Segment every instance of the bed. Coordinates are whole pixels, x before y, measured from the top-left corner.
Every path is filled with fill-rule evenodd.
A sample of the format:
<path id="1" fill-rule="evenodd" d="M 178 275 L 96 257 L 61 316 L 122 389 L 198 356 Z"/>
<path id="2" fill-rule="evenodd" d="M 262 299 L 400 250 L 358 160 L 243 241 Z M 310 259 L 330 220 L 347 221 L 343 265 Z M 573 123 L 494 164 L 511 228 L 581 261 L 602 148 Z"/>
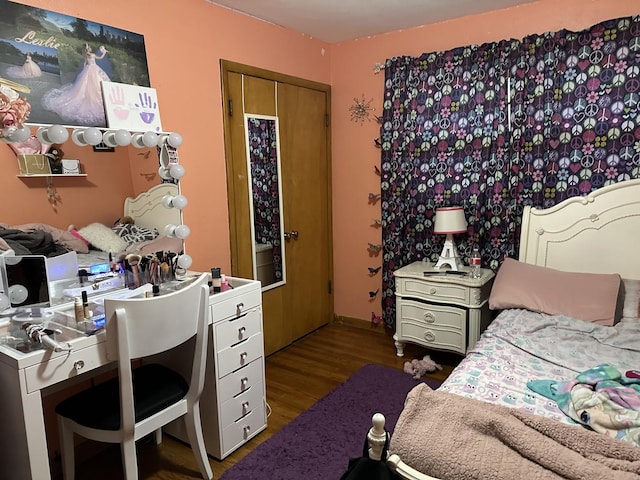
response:
<path id="1" fill-rule="evenodd" d="M 0 224 L 0 251 L 12 250 L 18 255 L 42 255 L 51 257 L 75 250 L 78 257 L 78 264 L 80 268 L 107 261 L 109 254 L 134 252 L 145 254 L 163 250 L 178 252 L 182 249 L 182 241 L 173 237 L 169 238 L 164 235 L 165 226 L 169 224 L 178 225 L 182 223 L 180 210 L 173 208 L 166 208 L 163 204 L 163 198 L 167 195 L 178 196 L 178 186 L 172 183 L 164 183 L 152 187 L 134 198 L 125 198 L 122 219 L 130 219 L 123 222 L 116 222 L 112 225 L 106 225 L 98 222 L 82 226 L 70 226 L 65 230 L 43 223 L 26 223 L 19 225 Z"/>
<path id="2" fill-rule="evenodd" d="M 422 383 L 409 393 L 390 441 L 387 463 L 401 478 L 417 480 L 491 478 L 605 478 L 640 478 L 640 306 L 640 255 L 637 248 L 640 231 L 640 180 L 629 180 L 602 188 L 584 197 L 571 198 L 549 209 L 524 209 L 519 260 L 506 259 L 497 275 L 491 295 L 492 307 L 500 312 L 474 347 L 435 392 Z M 383 417 L 376 413 L 369 436 L 371 458 L 380 459 Z M 589 398 L 580 400 L 581 391 Z M 581 289 L 569 295 L 568 290 Z"/>

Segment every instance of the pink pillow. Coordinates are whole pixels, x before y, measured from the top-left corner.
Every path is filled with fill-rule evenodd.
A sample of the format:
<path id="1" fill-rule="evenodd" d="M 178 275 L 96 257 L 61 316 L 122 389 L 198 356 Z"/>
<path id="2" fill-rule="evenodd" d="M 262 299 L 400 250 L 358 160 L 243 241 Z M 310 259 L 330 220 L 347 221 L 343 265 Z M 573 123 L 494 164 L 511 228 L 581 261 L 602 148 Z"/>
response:
<path id="1" fill-rule="evenodd" d="M 614 324 L 621 281 L 620 275 L 614 274 L 599 274 L 566 272 L 524 263 L 506 257 L 496 276 L 489 299 L 490 309 L 522 308 L 551 315 L 563 315 L 610 327 Z"/>

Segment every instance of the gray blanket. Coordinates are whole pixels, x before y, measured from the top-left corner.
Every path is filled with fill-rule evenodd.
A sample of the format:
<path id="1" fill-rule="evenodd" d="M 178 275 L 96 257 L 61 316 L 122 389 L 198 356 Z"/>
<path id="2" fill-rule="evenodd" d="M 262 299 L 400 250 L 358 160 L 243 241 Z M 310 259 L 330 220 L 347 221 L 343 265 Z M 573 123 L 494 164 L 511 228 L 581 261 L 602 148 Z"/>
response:
<path id="1" fill-rule="evenodd" d="M 559 479 L 592 480 L 600 479 L 615 480 L 640 479 L 640 448 L 612 439 L 579 426 L 572 426 L 510 408 L 431 389 L 425 384 L 420 384 L 408 393 L 405 407 L 398 420 L 390 444 L 389 453 L 399 455 L 403 462 L 417 470 L 445 480 L 506 480 L 519 479 L 536 480 Z"/>
<path id="2" fill-rule="evenodd" d="M 14 251 L 16 255 L 44 255 L 50 257 L 62 254 L 68 251 L 65 247 L 56 243 L 51 234 L 42 230 L 37 230 L 25 231 L 16 229 L 0 228 L 0 236 Z"/>

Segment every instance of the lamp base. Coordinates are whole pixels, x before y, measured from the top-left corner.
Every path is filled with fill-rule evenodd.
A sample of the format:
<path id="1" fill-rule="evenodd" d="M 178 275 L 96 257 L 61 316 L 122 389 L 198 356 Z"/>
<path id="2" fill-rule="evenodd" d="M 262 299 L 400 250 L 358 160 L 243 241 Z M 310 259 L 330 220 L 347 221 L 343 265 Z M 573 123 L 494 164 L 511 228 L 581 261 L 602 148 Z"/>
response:
<path id="1" fill-rule="evenodd" d="M 452 234 L 447 234 L 445 241 L 444 246 L 438 261 L 433 268 L 435 269 L 439 269 L 447 265 L 449 266 L 449 270 L 456 271 L 462 270 L 463 264 L 458 254 L 457 249 L 453 240 Z"/>

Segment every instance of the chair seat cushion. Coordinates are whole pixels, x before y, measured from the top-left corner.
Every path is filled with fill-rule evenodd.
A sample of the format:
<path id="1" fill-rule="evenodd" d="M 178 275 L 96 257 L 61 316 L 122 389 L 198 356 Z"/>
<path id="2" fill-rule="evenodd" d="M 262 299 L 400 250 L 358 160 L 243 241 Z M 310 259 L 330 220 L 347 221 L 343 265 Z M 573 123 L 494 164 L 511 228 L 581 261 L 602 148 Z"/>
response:
<path id="1" fill-rule="evenodd" d="M 57 414 L 70 419 L 83 426 L 104 430 L 118 430 L 120 425 L 119 378 L 114 378 L 70 397 L 57 405 L 55 410 Z M 188 384 L 181 375 L 166 367 L 156 364 L 142 365 L 133 371 L 135 414 L 135 421 L 140 422 L 183 398 L 188 390 Z"/>

